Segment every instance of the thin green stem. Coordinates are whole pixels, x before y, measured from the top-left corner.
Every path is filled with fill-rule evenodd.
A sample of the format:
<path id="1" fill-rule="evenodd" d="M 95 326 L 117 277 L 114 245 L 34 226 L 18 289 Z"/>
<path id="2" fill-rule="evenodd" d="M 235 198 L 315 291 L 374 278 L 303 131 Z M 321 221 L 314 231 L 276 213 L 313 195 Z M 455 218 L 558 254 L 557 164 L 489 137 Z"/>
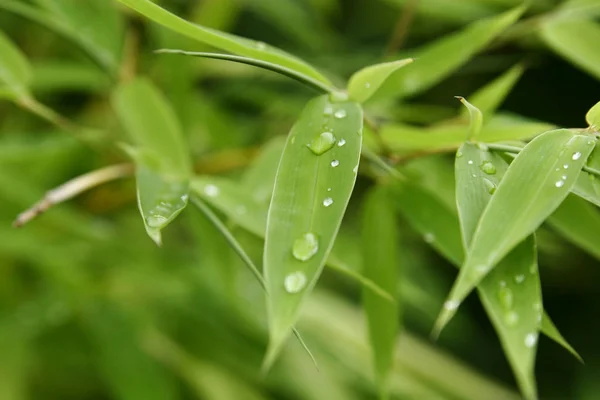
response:
<path id="1" fill-rule="evenodd" d="M 380 157 L 375 153 L 368 149 L 363 148 L 361 155 L 372 162 L 386 172 L 391 176 L 401 181 L 405 181 L 406 179 L 402 174 L 387 163 Z"/>

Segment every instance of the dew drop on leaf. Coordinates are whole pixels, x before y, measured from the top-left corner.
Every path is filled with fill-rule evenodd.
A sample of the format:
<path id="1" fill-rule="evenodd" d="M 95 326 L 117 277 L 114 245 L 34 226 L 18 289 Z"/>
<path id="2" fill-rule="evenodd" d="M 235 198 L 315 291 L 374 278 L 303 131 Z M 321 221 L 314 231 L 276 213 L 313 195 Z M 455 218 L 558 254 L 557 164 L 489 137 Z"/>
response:
<path id="1" fill-rule="evenodd" d="M 162 227 L 167 221 L 169 219 L 165 217 L 160 215 L 154 215 L 146 217 L 146 222 L 149 228 L 158 228 Z"/>
<path id="2" fill-rule="evenodd" d="M 473 164 L 473 160 L 468 160 L 468 164 L 471 165 Z"/>
<path id="3" fill-rule="evenodd" d="M 326 116 L 329 116 L 333 114 L 333 107 L 329 104 L 325 106 L 323 114 Z"/>
<path id="4" fill-rule="evenodd" d="M 563 184 L 566 183 L 562 180 L 560 180 L 556 182 L 555 185 L 558 189 L 559 188 L 565 185 Z"/>
<path id="5" fill-rule="evenodd" d="M 346 117 L 346 111 L 343 109 L 339 109 L 339 110 L 335 112 L 334 116 L 336 117 L 334 118 L 342 119 Z"/>
<path id="6" fill-rule="evenodd" d="M 332 160 L 331 163 L 331 167 L 335 167 L 334 168 L 338 166 L 340 162 L 338 161 L 340 160 Z"/>
<path id="7" fill-rule="evenodd" d="M 444 307 L 445 309 L 450 311 L 455 310 L 457 309 L 460 303 L 456 300 L 448 300 L 444 303 Z"/>
<path id="8" fill-rule="evenodd" d="M 494 194 L 497 188 L 495 184 L 491 181 L 489 179 L 483 178 L 484 185 L 485 185 L 487 189 L 489 194 Z"/>
<path id="9" fill-rule="evenodd" d="M 515 326 L 517 323 L 519 319 L 519 317 L 517 313 L 513 311 L 511 311 L 504 314 L 504 320 L 507 326 Z"/>
<path id="10" fill-rule="evenodd" d="M 568 164 L 564 164 L 563 167 L 564 169 L 568 169 L 569 167 L 569 165 Z"/>
<path id="11" fill-rule="evenodd" d="M 436 239 L 434 234 L 429 232 L 424 235 L 424 240 L 426 243 L 430 243 L 430 244 L 434 242 L 435 240 Z"/>
<path id="12" fill-rule="evenodd" d="M 525 275 L 521 274 L 514 276 L 515 283 L 519 284 L 523 282 L 525 279 Z"/>
<path id="13" fill-rule="evenodd" d="M 538 337 L 537 333 L 530 333 L 526 335 L 524 341 L 526 347 L 528 348 L 532 348 L 537 343 L 537 339 Z"/>
<path id="14" fill-rule="evenodd" d="M 345 138 L 344 140 L 343 138 L 339 140 L 337 144 L 339 148 L 340 147 L 341 147 L 345 145 L 346 143 Z"/>
<path id="15" fill-rule="evenodd" d="M 513 293 L 511 289 L 507 287 L 502 287 L 498 292 L 498 297 L 501 305 L 504 309 L 508 311 L 513 309 L 514 304 L 514 297 Z"/>
<path id="16" fill-rule="evenodd" d="M 218 187 L 212 184 L 209 184 L 204 187 L 204 192 L 207 196 L 211 197 L 215 197 L 218 196 L 220 191 Z"/>
<path id="17" fill-rule="evenodd" d="M 287 275 L 284 280 L 284 287 L 287 292 L 292 294 L 300 292 L 306 285 L 307 281 L 306 275 L 302 271 L 297 271 Z"/>
<path id="18" fill-rule="evenodd" d="M 581 156 L 582 155 L 581 152 L 575 152 L 572 156 L 572 160 L 578 160 Z"/>
<path id="19" fill-rule="evenodd" d="M 480 165 L 480 169 L 485 173 L 488 175 L 492 175 L 496 174 L 496 168 L 492 162 L 486 160 Z"/>
<path id="20" fill-rule="evenodd" d="M 323 200 L 323 206 L 328 207 L 333 204 L 334 201 L 333 200 L 331 197 L 328 197 Z"/>
<path id="21" fill-rule="evenodd" d="M 322 133 L 309 144 L 306 146 L 316 155 L 321 155 L 330 150 L 334 145 L 336 140 L 334 136 L 331 132 L 326 131 Z"/>
<path id="22" fill-rule="evenodd" d="M 292 253 L 295 258 L 301 261 L 307 261 L 317 253 L 319 247 L 317 235 L 309 232 L 303 234 L 300 238 L 295 240 L 293 244 Z"/>

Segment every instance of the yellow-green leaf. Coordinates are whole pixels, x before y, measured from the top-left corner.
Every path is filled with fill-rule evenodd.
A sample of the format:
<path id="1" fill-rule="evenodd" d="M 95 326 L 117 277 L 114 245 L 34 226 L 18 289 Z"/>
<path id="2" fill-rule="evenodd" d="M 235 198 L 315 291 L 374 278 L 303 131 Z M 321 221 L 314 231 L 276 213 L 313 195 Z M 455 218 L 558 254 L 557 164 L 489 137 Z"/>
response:
<path id="1" fill-rule="evenodd" d="M 31 66 L 26 58 L 15 44 L 0 30 L 0 84 L 6 88 L 9 92 L 11 97 L 21 97 L 27 95 L 27 90 L 32 78 Z"/>
<path id="2" fill-rule="evenodd" d="M 598 102 L 587 112 L 586 117 L 586 121 L 590 127 L 594 128 L 592 129 L 600 130 L 600 102 Z"/>
<path id="3" fill-rule="evenodd" d="M 351 98 L 358 102 L 364 102 L 367 100 L 376 92 L 389 76 L 397 70 L 413 62 L 413 59 L 405 59 L 396 61 L 383 63 L 369 66 L 362 69 L 354 73 L 351 77 L 348 84 L 348 92 Z"/>

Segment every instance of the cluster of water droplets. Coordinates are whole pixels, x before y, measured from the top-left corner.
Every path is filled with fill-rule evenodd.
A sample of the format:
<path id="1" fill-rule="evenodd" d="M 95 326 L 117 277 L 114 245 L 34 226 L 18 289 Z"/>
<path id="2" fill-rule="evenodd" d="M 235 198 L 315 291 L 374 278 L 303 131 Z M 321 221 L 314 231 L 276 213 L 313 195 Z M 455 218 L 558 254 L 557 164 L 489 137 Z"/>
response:
<path id="1" fill-rule="evenodd" d="M 555 187 L 560 188 L 564 186 L 566 182 L 568 176 L 564 174 L 554 183 Z M 582 155 L 582 153 L 578 151 L 579 152 L 574 152 L 571 157 L 572 161 L 576 161 L 580 159 Z M 562 170 L 567 170 L 569 167 L 569 165 L 570 164 L 566 163 L 562 166 Z M 557 172 L 561 171 L 561 167 L 556 168 Z"/>
<path id="2" fill-rule="evenodd" d="M 304 262 L 309 260 L 319 251 L 319 241 L 317 235 L 311 232 L 306 232 L 293 242 L 292 253 L 293 257 L 300 261 Z M 288 293 L 293 294 L 297 293 L 303 290 L 307 283 L 307 278 L 305 273 L 301 271 L 294 271 L 286 276 L 284 279 L 284 288 Z"/>
<path id="3" fill-rule="evenodd" d="M 188 198 L 188 194 L 186 193 L 187 185 L 182 183 L 172 183 L 164 188 L 159 194 L 157 204 L 147 212 L 146 223 L 150 228 L 161 228 L 167 223 L 174 213 L 186 206 Z"/>

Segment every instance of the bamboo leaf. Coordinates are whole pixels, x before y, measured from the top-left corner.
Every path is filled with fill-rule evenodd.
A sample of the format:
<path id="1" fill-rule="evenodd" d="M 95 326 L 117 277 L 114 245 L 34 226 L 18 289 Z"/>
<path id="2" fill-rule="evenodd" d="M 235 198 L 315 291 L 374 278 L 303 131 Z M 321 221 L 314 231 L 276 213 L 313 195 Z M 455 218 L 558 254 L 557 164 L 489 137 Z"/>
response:
<path id="1" fill-rule="evenodd" d="M 3 54 L 0 58 L 0 84 L 7 90 L 10 97 L 18 98 L 27 96 L 28 88 L 32 78 L 32 74 L 31 67 L 28 61 L 17 46 L 11 42 L 9 38 L 0 30 L 0 54 Z"/>
<path id="2" fill-rule="evenodd" d="M 388 79 L 376 96 L 378 98 L 405 97 L 427 90 L 445 78 L 483 49 L 496 37 L 508 27 L 518 20 L 525 10 L 525 6 L 519 6 L 496 16 L 479 20 L 472 23 L 462 30 L 454 34 L 446 36 L 434 42 L 415 52 L 414 57 L 418 62 L 397 71 Z"/>
<path id="3" fill-rule="evenodd" d="M 191 23 L 171 13 L 149 0 L 117 0 L 155 22 L 183 35 L 199 41 L 208 45 L 236 54 L 280 65 L 308 76 L 327 85 L 331 85 L 328 79 L 307 63 L 283 51 L 266 44 L 205 27 L 198 24 Z"/>
<path id="4" fill-rule="evenodd" d="M 595 174 L 589 173 L 583 170 L 577 179 L 576 183 L 572 189 L 572 192 L 578 196 L 599 207 L 600 207 L 600 182 Z M 600 148 L 595 148 L 588 158 L 586 166 L 600 172 Z"/>
<path id="5" fill-rule="evenodd" d="M 598 44 L 600 41 L 600 25 L 594 21 L 588 20 L 564 20 L 556 18 L 549 20 L 541 26 L 540 33 L 541 37 L 549 47 L 561 56 L 580 68 L 599 79 L 600 79 L 600 52 L 598 52 Z"/>
<path id="6" fill-rule="evenodd" d="M 363 274 L 388 292 L 390 296 L 396 297 L 399 277 L 398 233 L 394 213 L 387 188 L 376 188 L 368 194 L 364 204 L 363 217 L 362 245 L 363 251 Z M 370 343 L 373 355 L 376 377 L 382 398 L 386 398 L 388 394 L 388 379 L 393 366 L 393 356 L 399 328 L 400 308 L 398 304 L 385 300 L 364 288 L 363 293 L 363 303 L 367 318 Z"/>
<path id="7" fill-rule="evenodd" d="M 251 193 L 251 197 L 258 203 L 268 205 L 272 194 L 276 174 L 279 161 L 285 145 L 285 137 L 278 136 L 273 139 L 263 146 L 260 154 L 245 172 L 242 181 L 242 185 Z"/>
<path id="8" fill-rule="evenodd" d="M 469 112 L 470 120 L 468 134 L 468 140 L 472 141 L 476 139 L 480 134 L 483 122 L 483 115 L 481 111 L 475 106 L 470 103 L 464 98 L 460 96 L 455 96 L 466 108 Z"/>
<path id="9" fill-rule="evenodd" d="M 587 112 L 586 117 L 586 121 L 590 127 L 591 127 L 597 130 L 600 130 L 600 102 L 598 102 Z"/>
<path id="10" fill-rule="evenodd" d="M 136 176 L 139 208 L 148 234 L 157 244 L 161 244 L 161 231 L 187 206 L 189 178 L 191 174 L 191 161 L 177 120 L 172 109 L 154 86 L 147 80 L 139 78 L 117 88 L 113 96 L 113 105 L 122 123 L 130 135 L 136 147 L 131 152 L 137 167 Z"/>
<path id="11" fill-rule="evenodd" d="M 156 51 L 156 53 L 163 54 L 176 54 L 196 57 L 217 59 L 240 63 L 250 65 L 278 73 L 298 81 L 320 92 L 326 93 L 336 90 L 331 86 L 323 83 L 309 76 L 287 67 L 258 59 L 224 54 L 205 52 L 193 52 L 171 49 L 162 49 Z"/>
<path id="12" fill-rule="evenodd" d="M 575 134 L 571 131 L 562 129 L 547 132 L 530 142 L 513 161 L 481 217 L 476 229 L 466 258 L 443 311 L 438 319 L 436 330 L 440 331 L 455 313 L 460 303 L 470 292 L 496 265 L 513 248 L 536 230 L 546 218 L 557 208 L 568 194 L 595 143 L 589 136 Z"/>
<path id="13" fill-rule="evenodd" d="M 542 313 L 542 302 L 535 243 L 535 239 L 533 234 L 510 252 L 498 264 L 478 285 L 478 293 L 487 313 L 497 332 L 523 395 L 529 399 L 536 398 L 536 388 L 533 370 Z M 500 156 L 481 149 L 477 145 L 466 142 L 458 151 L 455 165 L 456 179 L 456 196 L 464 248 L 469 249 L 475 231 L 480 218 L 509 166 Z M 451 309 L 455 304 L 446 303 Z"/>
<path id="14" fill-rule="evenodd" d="M 546 335 L 564 348 L 568 350 L 571 354 L 581 362 L 583 362 L 581 357 L 564 338 L 558 330 L 545 311 L 542 316 L 541 328 L 545 335 Z"/>
<path id="15" fill-rule="evenodd" d="M 362 131 L 362 111 L 359 105 L 353 102 L 332 102 L 328 96 L 322 96 L 310 101 L 290 133 L 279 165 L 267 220 L 263 268 L 269 294 L 267 307 L 269 321 L 270 341 L 264 366 L 268 368 L 277 356 L 298 316 L 304 298 L 308 295 L 318 279 L 337 233 L 354 185 L 360 156 Z"/>
<path id="16" fill-rule="evenodd" d="M 415 61 L 411 58 L 407 59 L 373 65 L 364 68 L 354 73 L 351 77 L 348 84 L 348 92 L 351 98 L 358 102 L 362 103 L 368 100 L 395 71 Z"/>

